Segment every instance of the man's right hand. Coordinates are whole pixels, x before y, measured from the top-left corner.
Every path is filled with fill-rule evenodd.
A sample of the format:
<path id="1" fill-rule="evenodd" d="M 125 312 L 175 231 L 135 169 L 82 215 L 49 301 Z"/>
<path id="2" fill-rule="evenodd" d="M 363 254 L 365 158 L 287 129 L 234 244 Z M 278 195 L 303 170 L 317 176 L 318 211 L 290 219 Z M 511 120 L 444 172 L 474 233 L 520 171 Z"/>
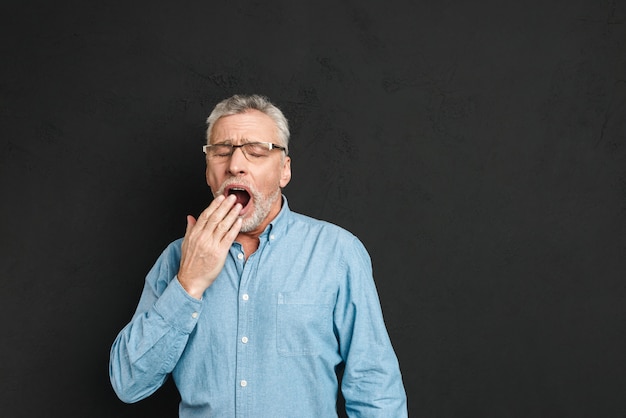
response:
<path id="1" fill-rule="evenodd" d="M 242 221 L 238 216 L 241 209 L 241 204 L 235 204 L 236 199 L 234 195 L 226 197 L 219 195 L 211 203 L 201 214 L 197 220 L 192 216 L 187 216 L 187 227 L 182 246 L 182 251 L 178 279 L 183 288 L 194 298 L 201 299 L 204 292 L 214 281 L 224 266 L 225 260 L 231 246 L 240 231 Z"/>

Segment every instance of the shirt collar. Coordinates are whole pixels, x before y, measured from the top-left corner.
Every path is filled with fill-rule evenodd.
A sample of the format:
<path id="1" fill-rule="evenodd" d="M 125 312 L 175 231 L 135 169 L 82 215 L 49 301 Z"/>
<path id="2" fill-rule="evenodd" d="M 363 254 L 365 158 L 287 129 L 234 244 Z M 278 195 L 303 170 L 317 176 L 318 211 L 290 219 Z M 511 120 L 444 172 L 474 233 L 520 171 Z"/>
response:
<path id="1" fill-rule="evenodd" d="M 267 238 L 270 243 L 275 240 L 283 236 L 289 222 L 289 218 L 291 217 L 291 213 L 286 196 L 282 195 L 282 206 L 280 211 L 276 217 L 272 220 L 265 230 L 261 235 L 261 237 Z"/>

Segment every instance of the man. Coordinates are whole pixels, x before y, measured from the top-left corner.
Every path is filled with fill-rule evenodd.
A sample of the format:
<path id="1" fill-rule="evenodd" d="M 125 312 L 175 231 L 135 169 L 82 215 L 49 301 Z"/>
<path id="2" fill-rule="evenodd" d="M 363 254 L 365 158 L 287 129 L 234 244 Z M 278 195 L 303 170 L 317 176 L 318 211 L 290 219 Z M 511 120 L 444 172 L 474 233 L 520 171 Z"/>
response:
<path id="1" fill-rule="evenodd" d="M 117 395 L 125 402 L 134 402 L 153 394 L 171 373 L 181 396 L 180 417 L 335 417 L 340 380 L 348 416 L 398 418 L 407 416 L 406 398 L 398 365 L 383 320 L 367 251 L 356 237 L 337 226 L 291 212 L 281 191 L 291 179 L 288 123 L 281 111 L 262 96 L 234 96 L 219 103 L 207 119 L 206 179 L 215 199 L 196 219 L 188 215 L 185 237 L 168 245 L 149 273 L 134 318 L 119 334 L 111 349 L 110 378 Z"/>

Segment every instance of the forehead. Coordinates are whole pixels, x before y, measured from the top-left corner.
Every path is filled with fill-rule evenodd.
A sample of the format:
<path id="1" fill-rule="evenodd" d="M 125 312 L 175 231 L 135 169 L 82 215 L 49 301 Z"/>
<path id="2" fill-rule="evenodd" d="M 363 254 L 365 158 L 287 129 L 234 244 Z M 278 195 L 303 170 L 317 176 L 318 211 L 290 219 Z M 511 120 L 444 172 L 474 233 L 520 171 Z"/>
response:
<path id="1" fill-rule="evenodd" d="M 264 141 L 274 141 L 277 133 L 277 127 L 273 120 L 265 114 L 257 110 L 249 110 L 244 113 L 226 116 L 219 118 L 214 124 L 211 131 L 211 142 L 220 142 L 226 140 L 237 140 L 244 139 Z"/>

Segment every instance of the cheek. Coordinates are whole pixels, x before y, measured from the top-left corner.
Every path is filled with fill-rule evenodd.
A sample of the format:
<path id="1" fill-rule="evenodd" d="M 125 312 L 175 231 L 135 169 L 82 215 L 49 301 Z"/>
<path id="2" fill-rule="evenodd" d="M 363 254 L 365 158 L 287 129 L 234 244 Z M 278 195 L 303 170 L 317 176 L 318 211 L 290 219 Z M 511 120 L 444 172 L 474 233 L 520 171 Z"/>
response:
<path id="1" fill-rule="evenodd" d="M 218 177 L 214 170 L 211 170 L 211 169 L 207 167 L 205 174 L 207 183 L 210 188 L 211 188 L 214 193 L 219 187 Z"/>
<path id="2" fill-rule="evenodd" d="M 277 171 L 271 171 L 273 172 L 267 173 L 266 177 L 262 180 L 262 184 L 258 185 L 261 187 L 267 192 L 274 192 L 276 189 L 281 187 L 280 182 L 280 175 L 278 175 Z"/>

